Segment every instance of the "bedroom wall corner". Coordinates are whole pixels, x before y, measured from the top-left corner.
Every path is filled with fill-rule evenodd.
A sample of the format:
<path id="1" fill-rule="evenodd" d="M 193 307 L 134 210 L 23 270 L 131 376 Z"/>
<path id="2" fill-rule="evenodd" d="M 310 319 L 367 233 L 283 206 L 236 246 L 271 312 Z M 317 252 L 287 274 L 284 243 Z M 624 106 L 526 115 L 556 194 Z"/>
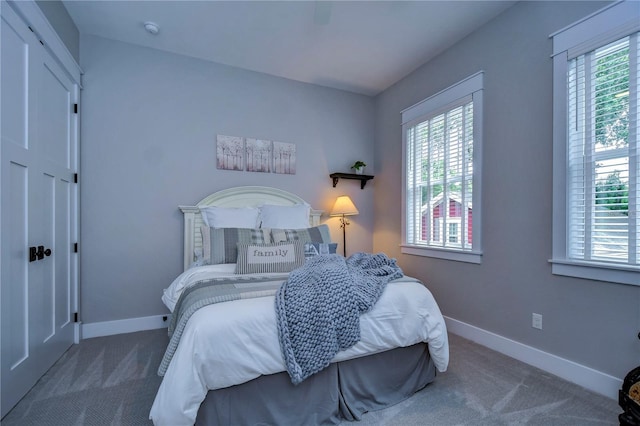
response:
<path id="1" fill-rule="evenodd" d="M 79 31 L 61 0 L 36 0 L 35 2 L 42 11 L 51 25 L 67 48 L 77 63 L 80 63 L 79 59 L 80 51 L 79 47 L 80 39 Z"/>

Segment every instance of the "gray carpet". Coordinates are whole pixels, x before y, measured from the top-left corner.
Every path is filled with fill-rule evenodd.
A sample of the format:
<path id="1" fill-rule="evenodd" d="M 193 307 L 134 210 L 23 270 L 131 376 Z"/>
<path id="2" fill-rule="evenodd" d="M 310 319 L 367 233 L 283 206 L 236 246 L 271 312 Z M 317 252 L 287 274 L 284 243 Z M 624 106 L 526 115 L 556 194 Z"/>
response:
<path id="1" fill-rule="evenodd" d="M 435 382 L 405 401 L 384 410 L 366 414 L 359 423 L 343 422 L 343 426 L 421 425 L 617 425 L 617 415 L 622 411 L 615 401 L 598 395 L 549 374 L 454 335 L 450 335 L 450 364 L 448 372 L 437 376 Z M 83 340 L 80 344 L 72 347 L 1 422 L 2 426 L 21 425 L 149 425 L 148 414 L 160 381 L 156 371 L 168 341 L 165 329 Z"/>

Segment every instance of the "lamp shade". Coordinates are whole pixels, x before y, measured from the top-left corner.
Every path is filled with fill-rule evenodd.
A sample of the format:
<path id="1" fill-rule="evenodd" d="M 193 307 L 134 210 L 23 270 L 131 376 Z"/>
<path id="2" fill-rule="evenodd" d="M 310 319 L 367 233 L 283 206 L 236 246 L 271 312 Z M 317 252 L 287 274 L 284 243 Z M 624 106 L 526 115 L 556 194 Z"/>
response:
<path id="1" fill-rule="evenodd" d="M 344 195 L 338 197 L 330 214 L 330 216 L 345 216 L 356 215 L 360 213 L 352 201 L 349 196 Z"/>

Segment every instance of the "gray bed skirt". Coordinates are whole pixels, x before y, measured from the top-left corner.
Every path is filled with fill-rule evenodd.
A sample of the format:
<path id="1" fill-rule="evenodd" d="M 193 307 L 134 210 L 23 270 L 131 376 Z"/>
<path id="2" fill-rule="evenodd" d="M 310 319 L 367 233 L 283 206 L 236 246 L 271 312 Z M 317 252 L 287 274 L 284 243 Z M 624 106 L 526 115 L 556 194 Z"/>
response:
<path id="1" fill-rule="evenodd" d="M 292 384 L 286 372 L 260 377 L 243 384 L 209 392 L 198 412 L 196 425 L 325 425 L 337 424 L 344 420 L 359 420 L 364 412 L 379 410 L 401 402 L 434 380 L 436 370 L 425 343 L 421 343 L 405 348 L 399 348 L 377 354 L 333 364 L 296 386 Z"/>

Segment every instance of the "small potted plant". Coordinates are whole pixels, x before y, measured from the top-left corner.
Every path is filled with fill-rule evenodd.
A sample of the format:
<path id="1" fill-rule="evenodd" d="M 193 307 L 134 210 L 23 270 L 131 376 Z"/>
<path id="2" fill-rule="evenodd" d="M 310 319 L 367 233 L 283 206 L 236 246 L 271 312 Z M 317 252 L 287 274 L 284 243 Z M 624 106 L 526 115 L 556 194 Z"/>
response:
<path id="1" fill-rule="evenodd" d="M 360 175 L 364 173 L 364 169 L 366 166 L 366 165 L 363 161 L 359 161 L 359 160 L 355 162 L 351 167 L 355 172 L 355 173 Z"/>

